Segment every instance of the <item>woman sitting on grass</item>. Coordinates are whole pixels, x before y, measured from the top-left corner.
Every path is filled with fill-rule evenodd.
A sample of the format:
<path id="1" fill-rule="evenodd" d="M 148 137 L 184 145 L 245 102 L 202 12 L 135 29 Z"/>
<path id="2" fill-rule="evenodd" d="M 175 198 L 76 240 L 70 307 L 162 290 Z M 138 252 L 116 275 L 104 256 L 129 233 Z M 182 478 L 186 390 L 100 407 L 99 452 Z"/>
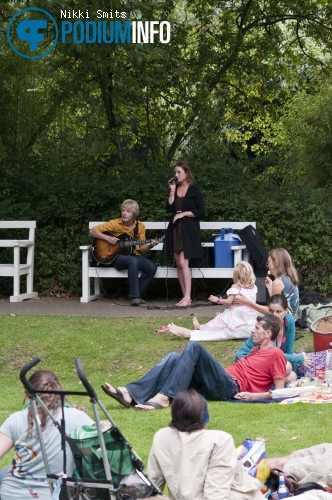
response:
<path id="1" fill-rule="evenodd" d="M 234 284 L 227 292 L 228 298 L 224 299 L 211 295 L 208 300 L 216 304 L 229 306 L 223 313 L 217 313 L 216 317 L 205 324 L 200 325 L 196 317 L 192 318 L 195 330 L 190 330 L 186 328 L 180 327 L 171 322 L 168 326 L 169 332 L 176 336 L 189 339 L 192 341 L 215 341 L 235 339 L 243 339 L 249 337 L 257 319 L 257 311 L 251 307 L 246 305 L 242 305 L 238 306 L 234 305 L 234 299 L 240 293 L 252 301 L 256 302 L 257 289 L 255 282 L 255 276 L 252 267 L 248 262 L 241 261 L 234 267 L 233 278 Z"/>
<path id="2" fill-rule="evenodd" d="M 286 250 L 282 248 L 278 248 L 270 251 L 268 257 L 267 265 L 269 270 L 269 274 L 265 279 L 265 285 L 271 298 L 275 294 L 283 294 L 287 300 L 289 311 L 293 316 L 296 321 L 299 304 L 299 294 L 298 287 L 299 281 L 297 272 L 293 264 L 292 258 Z M 268 314 L 268 306 L 258 304 L 251 300 L 241 292 L 235 299 L 235 305 L 245 305 L 250 306 L 261 314 Z"/>
<path id="3" fill-rule="evenodd" d="M 51 496 L 41 449 L 41 444 L 38 438 L 33 418 L 31 405 L 27 405 L 22 411 L 15 412 L 7 418 L 0 428 L 0 461 L 13 448 L 13 454 L 12 465 L 3 469 L 0 476 L 0 500 L 12 500 L 32 498 L 37 498 L 41 500 L 49 500 Z M 54 424 L 51 418 L 42 407 L 38 405 L 38 415 L 40 422 L 45 449 L 51 473 L 57 475 L 63 472 L 63 453 L 60 433 Z M 53 372 L 44 370 L 38 370 L 29 379 L 32 386 L 38 391 L 63 391 L 60 382 Z M 84 412 L 75 408 L 63 407 L 67 435 L 81 425 L 93 425 L 92 419 Z M 61 400 L 59 395 L 50 393 L 40 394 L 40 398 L 47 407 L 59 424 L 62 418 Z M 72 474 L 74 467 L 74 458 L 67 443 L 66 450 L 68 475 Z"/>
<path id="4" fill-rule="evenodd" d="M 280 331 L 275 343 L 284 353 L 287 360 L 287 364 L 285 384 L 296 380 L 296 364 L 304 365 L 308 369 L 313 363 L 306 353 L 298 354 L 294 353 L 295 331 L 295 322 L 293 316 L 289 313 L 287 300 L 284 295 L 276 294 L 269 298 L 267 306 L 270 314 L 276 315 L 280 319 L 281 323 Z M 250 350 L 255 346 L 251 336 L 239 349 L 236 354 L 236 361 L 249 354 Z"/>
<path id="5" fill-rule="evenodd" d="M 174 399 L 172 406 L 172 419 L 169 427 L 158 430 L 155 435 L 149 456 L 147 472 L 151 480 L 160 483 L 162 490 L 167 483 L 170 500 L 201 500 L 205 499 L 232 500 L 261 500 L 265 498 L 260 490 L 261 482 L 246 473 L 241 462 L 237 458 L 236 451 L 232 435 L 220 430 L 207 430 L 206 425 L 209 420 L 209 414 L 206 400 L 192 388 L 179 393 Z"/>

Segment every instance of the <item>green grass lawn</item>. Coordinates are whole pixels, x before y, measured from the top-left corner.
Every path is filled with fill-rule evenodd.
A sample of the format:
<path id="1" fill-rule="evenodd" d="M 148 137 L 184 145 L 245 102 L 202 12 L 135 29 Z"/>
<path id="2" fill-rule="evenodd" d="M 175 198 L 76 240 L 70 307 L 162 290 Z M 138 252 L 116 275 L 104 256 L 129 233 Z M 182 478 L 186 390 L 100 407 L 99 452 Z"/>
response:
<path id="1" fill-rule="evenodd" d="M 141 412 L 123 407 L 103 393 L 99 386 L 106 380 L 115 385 L 123 385 L 140 377 L 165 355 L 172 351 L 182 352 L 186 342 L 170 335 L 154 335 L 154 329 L 169 321 L 165 318 L 99 318 L 44 316 L 13 316 L 1 315 L 0 379 L 1 385 L 0 423 L 10 414 L 22 408 L 23 388 L 19 380 L 19 370 L 23 365 L 36 356 L 43 360 L 37 367 L 55 371 L 67 390 L 82 390 L 75 369 L 75 358 L 80 357 L 89 380 L 124 435 L 146 464 L 147 458 L 154 434 L 159 428 L 167 426 L 170 420 L 170 410 Z M 257 404 L 209 402 L 210 419 L 209 428 L 222 429 L 232 434 L 237 446 L 247 437 L 254 438 L 261 437 L 266 439 L 267 456 L 274 456 L 330 440 L 329 423 L 332 413 L 332 405 L 297 404 L 286 406 L 276 404 Z M 240 341 L 206 342 L 205 347 L 225 366 L 232 363 Z M 313 351 L 311 332 L 307 332 L 295 344 L 296 352 Z M 75 397 L 71 402 L 85 405 L 89 414 L 92 416 L 89 398 Z M 191 325 L 191 318 L 178 318 L 175 322 L 187 327 Z M 10 463 L 10 456 L 6 456 L 0 466 Z M 199 318 L 203 323 L 210 318 Z"/>

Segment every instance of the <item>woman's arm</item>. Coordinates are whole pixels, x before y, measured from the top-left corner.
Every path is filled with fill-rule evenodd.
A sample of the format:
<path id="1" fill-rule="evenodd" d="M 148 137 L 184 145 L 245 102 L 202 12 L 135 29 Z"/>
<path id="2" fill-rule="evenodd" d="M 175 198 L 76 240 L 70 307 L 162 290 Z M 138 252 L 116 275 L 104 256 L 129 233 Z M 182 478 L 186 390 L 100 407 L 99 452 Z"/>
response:
<path id="1" fill-rule="evenodd" d="M 14 441 L 4 433 L 0 432 L 0 460 L 12 449 L 14 445 Z"/>
<path id="2" fill-rule="evenodd" d="M 164 488 L 166 483 L 161 469 L 159 463 L 157 456 L 158 452 L 158 446 L 155 442 L 155 438 L 154 438 L 150 452 L 148 457 L 147 472 L 148 476 L 153 482 L 157 484 L 162 492 Z"/>
<path id="3" fill-rule="evenodd" d="M 174 224 L 177 220 L 185 217 L 196 218 L 196 217 L 191 211 L 188 211 L 184 212 L 176 213 L 176 214 L 173 219 Z"/>
<path id="4" fill-rule="evenodd" d="M 304 364 L 304 357 L 303 353 L 299 354 L 294 354 L 295 331 L 295 320 L 291 314 L 288 314 L 284 317 L 287 323 L 285 327 L 284 334 L 286 336 L 285 355 L 286 359 L 292 364 L 293 372 L 296 369 L 295 364 Z"/>
<path id="5" fill-rule="evenodd" d="M 244 305 L 248 306 L 262 314 L 268 314 L 269 312 L 268 306 L 258 304 L 254 302 L 240 292 L 241 293 L 235 296 L 234 304 L 238 306 L 240 305 Z"/>
<path id="6" fill-rule="evenodd" d="M 210 457 L 204 484 L 204 499 L 219 500 L 228 500 L 234 479 L 238 462 L 234 443 L 232 436 L 223 433 L 219 439 L 219 443 L 215 444 Z M 203 468 L 206 464 L 202 464 Z"/>
<path id="7" fill-rule="evenodd" d="M 197 218 L 201 218 L 205 216 L 206 212 L 204 200 L 201 191 L 197 185 L 193 185 L 192 188 L 194 192 L 195 205 L 192 209 L 193 216 Z"/>
<path id="8" fill-rule="evenodd" d="M 271 279 L 268 275 L 265 279 L 265 285 L 267 289 L 270 296 L 271 297 L 276 294 L 282 294 L 282 290 L 283 291 L 285 286 L 281 279 L 277 278 L 273 281 Z"/>

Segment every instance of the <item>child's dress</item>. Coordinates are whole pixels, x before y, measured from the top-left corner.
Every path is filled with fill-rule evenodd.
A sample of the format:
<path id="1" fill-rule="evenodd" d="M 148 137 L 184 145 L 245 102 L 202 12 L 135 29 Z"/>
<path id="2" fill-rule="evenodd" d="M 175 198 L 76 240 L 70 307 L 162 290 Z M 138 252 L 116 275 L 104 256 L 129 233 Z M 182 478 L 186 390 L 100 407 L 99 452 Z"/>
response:
<path id="1" fill-rule="evenodd" d="M 236 306 L 232 304 L 223 313 L 218 313 L 215 317 L 207 323 L 200 326 L 200 330 L 195 330 L 191 331 L 190 341 L 215 341 L 235 339 L 246 339 L 250 337 L 253 328 L 257 321 L 258 312 L 249 306 L 244 305 Z M 257 288 L 255 284 L 251 287 L 241 287 L 238 289 L 233 287 L 226 291 L 227 295 L 235 295 L 240 293 L 256 303 Z"/>

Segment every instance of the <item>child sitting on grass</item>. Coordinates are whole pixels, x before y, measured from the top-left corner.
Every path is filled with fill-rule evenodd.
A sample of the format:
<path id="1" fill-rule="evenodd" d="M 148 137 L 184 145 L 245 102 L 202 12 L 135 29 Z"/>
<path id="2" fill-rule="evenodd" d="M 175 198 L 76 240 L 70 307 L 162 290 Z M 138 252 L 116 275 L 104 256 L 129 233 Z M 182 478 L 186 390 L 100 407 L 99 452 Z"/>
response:
<path id="1" fill-rule="evenodd" d="M 255 302 L 257 293 L 257 288 L 255 284 L 256 279 L 252 267 L 248 262 L 241 261 L 234 267 L 233 278 L 234 283 L 230 289 L 226 292 L 228 297 L 225 299 L 212 295 L 208 299 L 215 304 L 229 306 L 226 310 L 218 314 L 206 324 L 200 325 L 196 317 L 193 318 L 194 330 L 180 327 L 171 322 L 168 326 L 169 332 L 176 336 L 189 339 L 192 341 L 215 341 L 237 339 L 245 339 L 249 338 L 257 319 L 257 311 L 248 306 L 237 306 L 233 304 L 235 296 L 240 293 L 246 296 Z"/>

